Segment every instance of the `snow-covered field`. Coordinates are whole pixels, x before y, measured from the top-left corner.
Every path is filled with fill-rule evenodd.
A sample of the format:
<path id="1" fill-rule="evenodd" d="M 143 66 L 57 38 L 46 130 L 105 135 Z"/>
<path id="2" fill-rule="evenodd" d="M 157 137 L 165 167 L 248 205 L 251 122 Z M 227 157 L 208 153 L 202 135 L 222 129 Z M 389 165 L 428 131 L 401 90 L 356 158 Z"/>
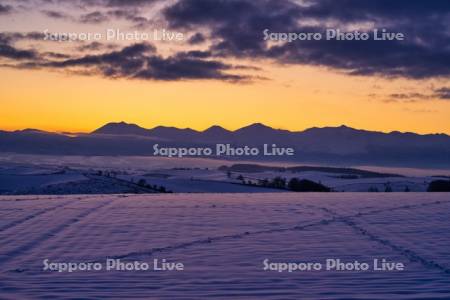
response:
<path id="1" fill-rule="evenodd" d="M 235 162 L 189 158 L 177 159 L 146 157 L 100 157 L 52 156 L 0 154 L 0 194 L 105 194 L 128 193 L 145 193 L 152 192 L 136 184 L 141 180 L 152 186 L 164 187 L 166 190 L 179 193 L 216 193 L 220 192 L 239 193 L 263 193 L 281 191 L 273 188 L 261 187 L 261 180 L 272 180 L 278 176 L 288 181 L 292 178 L 306 179 L 321 183 L 337 192 L 400 191 L 422 192 L 427 190 L 429 183 L 436 179 L 449 180 L 449 170 L 420 170 L 398 173 L 405 176 L 349 176 L 345 173 L 317 171 L 308 171 L 294 172 L 283 170 L 267 170 L 259 172 L 244 171 L 234 172 L 226 172 L 221 166 L 231 166 Z M 383 169 L 383 171 L 396 171 L 389 169 Z"/>
<path id="2" fill-rule="evenodd" d="M 165 194 L 131 195 L 25 196 L 0 196 L 0 299 L 102 299 L 106 298 L 197 299 L 450 299 L 450 193 L 287 193 L 253 194 Z M 338 271 L 334 270 L 281 272 L 266 270 L 262 261 L 295 263 L 304 262 L 324 262 L 328 259 L 340 259 L 345 262 L 368 262 L 383 258 L 391 262 L 404 263 L 404 271 Z M 119 271 L 113 270 L 62 272 L 43 270 L 45 258 L 52 262 L 89 262 L 102 264 L 107 257 L 125 262 L 147 262 L 153 265 L 153 259 L 184 263 L 184 271 Z"/>

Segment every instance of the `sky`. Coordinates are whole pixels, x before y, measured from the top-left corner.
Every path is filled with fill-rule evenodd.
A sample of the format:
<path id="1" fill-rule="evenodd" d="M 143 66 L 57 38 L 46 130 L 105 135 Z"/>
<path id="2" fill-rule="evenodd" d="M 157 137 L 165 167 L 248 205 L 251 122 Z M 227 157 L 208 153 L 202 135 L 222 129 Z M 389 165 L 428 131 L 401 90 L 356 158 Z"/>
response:
<path id="1" fill-rule="evenodd" d="M 109 0 L 26 0 L 0 1 L 0 130 L 35 128 L 52 131 L 89 132 L 109 122 L 125 121 L 149 128 L 161 125 L 202 130 L 214 125 L 235 129 L 257 122 L 281 129 L 300 130 L 312 127 L 339 126 L 343 124 L 355 128 L 387 132 L 450 133 L 450 1 L 326 0 L 321 1 L 253 0 L 133 0 L 129 1 Z M 299 40 L 293 41 L 265 39 L 264 31 L 272 33 L 321 33 L 324 37 L 327 29 L 369 34 L 368 40 Z M 373 40 L 373 29 L 403 34 L 404 40 Z M 108 29 L 129 33 L 132 38 L 125 40 L 116 37 L 106 38 Z M 68 32 L 79 39 L 62 40 Z M 169 35 L 161 41 L 162 31 Z M 91 39 L 83 38 L 90 33 Z"/>

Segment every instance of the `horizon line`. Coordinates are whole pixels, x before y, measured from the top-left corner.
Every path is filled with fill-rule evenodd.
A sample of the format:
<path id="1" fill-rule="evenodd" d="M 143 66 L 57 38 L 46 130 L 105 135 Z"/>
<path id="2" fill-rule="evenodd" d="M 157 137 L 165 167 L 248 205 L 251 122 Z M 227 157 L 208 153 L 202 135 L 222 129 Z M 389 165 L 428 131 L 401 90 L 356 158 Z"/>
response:
<path id="1" fill-rule="evenodd" d="M 274 127 L 261 122 L 255 122 L 239 127 L 235 129 L 229 129 L 221 125 L 215 124 L 209 126 L 201 130 L 195 129 L 188 127 L 181 127 L 166 125 L 157 125 L 153 127 L 149 128 L 143 127 L 137 123 L 122 121 L 111 121 L 103 124 L 91 130 L 87 131 L 47 130 L 38 128 L 28 127 L 23 128 L 19 129 L 13 129 L 11 130 L 0 128 L 0 131 L 11 132 L 35 131 L 39 131 L 49 133 L 61 134 L 66 135 L 73 135 L 92 134 L 97 130 L 107 125 L 112 124 L 122 124 L 126 125 L 137 126 L 145 130 L 152 130 L 161 127 L 168 128 L 172 128 L 182 130 L 190 130 L 201 133 L 206 131 L 211 128 L 215 127 L 219 127 L 225 130 L 230 132 L 234 132 L 247 127 L 258 125 L 264 126 L 274 130 L 278 130 L 287 131 L 293 133 L 303 132 L 312 129 L 339 128 L 346 128 L 359 131 L 365 131 L 369 132 L 389 134 L 394 133 L 400 133 L 405 134 L 410 133 L 420 135 L 443 135 L 450 136 L 450 134 L 443 132 L 438 132 L 420 133 L 412 131 L 391 130 L 391 131 L 374 130 L 359 128 L 357 128 L 343 124 L 334 126 L 330 125 L 324 126 L 314 126 L 305 128 L 301 130 L 293 130 L 284 128 Z"/>

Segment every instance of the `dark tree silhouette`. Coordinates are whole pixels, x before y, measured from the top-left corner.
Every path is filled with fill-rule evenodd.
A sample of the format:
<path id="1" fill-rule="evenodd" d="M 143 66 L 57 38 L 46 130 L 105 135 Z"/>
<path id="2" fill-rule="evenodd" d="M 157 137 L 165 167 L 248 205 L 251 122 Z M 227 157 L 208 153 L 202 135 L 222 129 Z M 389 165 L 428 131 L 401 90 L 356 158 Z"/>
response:
<path id="1" fill-rule="evenodd" d="M 429 192 L 450 192 L 450 179 L 449 181 L 445 180 L 435 180 L 430 183 L 427 190 Z"/>
<path id="2" fill-rule="evenodd" d="M 270 184 L 270 186 L 276 188 L 281 189 L 285 189 L 286 187 L 286 179 L 281 177 L 275 177 Z"/>
<path id="3" fill-rule="evenodd" d="M 300 180 L 297 178 L 293 178 L 289 181 L 288 185 L 288 189 L 298 192 L 329 192 L 332 190 L 329 188 L 322 184 L 314 182 L 310 180 L 304 179 Z"/>
<path id="4" fill-rule="evenodd" d="M 139 179 L 139 182 L 138 180 L 137 185 L 144 187 L 148 186 L 147 185 L 146 180 L 144 179 Z"/>

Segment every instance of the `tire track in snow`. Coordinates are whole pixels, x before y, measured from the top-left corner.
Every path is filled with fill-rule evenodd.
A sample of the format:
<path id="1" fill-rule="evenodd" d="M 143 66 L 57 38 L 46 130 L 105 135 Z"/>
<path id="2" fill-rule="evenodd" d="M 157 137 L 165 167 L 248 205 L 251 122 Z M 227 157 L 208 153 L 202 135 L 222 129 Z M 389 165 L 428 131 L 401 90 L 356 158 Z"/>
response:
<path id="1" fill-rule="evenodd" d="M 198 245 L 205 245 L 220 241 L 231 239 L 238 239 L 253 235 L 276 233 L 297 230 L 303 230 L 315 226 L 328 224 L 334 221 L 334 219 L 321 220 L 317 222 L 285 228 L 279 228 L 269 229 L 257 231 L 248 231 L 241 233 L 211 237 L 204 238 L 182 243 L 175 244 L 162 247 L 157 247 L 146 250 L 133 252 L 128 253 L 120 255 L 108 256 L 108 258 L 115 259 L 121 259 L 136 256 L 151 256 L 157 253 L 166 252 L 179 249 L 183 249 Z M 100 262 L 95 260 L 94 262 Z"/>
<path id="2" fill-rule="evenodd" d="M 241 233 L 211 237 L 208 237 L 187 242 L 160 247 L 151 248 L 146 250 L 131 252 L 119 255 L 115 255 L 108 257 L 114 259 L 122 259 L 135 256 L 151 256 L 157 253 L 165 252 L 169 252 L 174 250 L 183 249 L 199 245 L 207 245 L 216 242 L 226 240 L 243 238 L 256 235 L 278 233 L 282 232 L 303 230 L 317 226 L 324 226 L 339 222 L 344 223 L 349 218 L 362 217 L 360 216 L 372 215 L 395 210 L 408 209 L 450 203 L 450 201 L 436 201 L 434 202 L 417 204 L 415 205 L 404 205 L 396 207 L 391 207 L 383 209 L 375 210 L 364 213 L 359 212 L 355 214 L 346 216 L 342 216 L 325 207 L 320 207 L 312 205 L 299 205 L 308 208 L 324 211 L 330 215 L 330 218 L 326 218 L 321 220 L 303 225 L 298 225 L 290 227 L 269 229 L 256 231 L 248 231 Z M 100 260 L 95 260 L 94 262 L 100 262 Z"/>
<path id="3" fill-rule="evenodd" d="M 413 209 L 426 207 L 431 206 L 443 204 L 449 204 L 450 202 L 450 201 L 437 201 L 429 202 L 417 204 L 404 205 L 396 207 L 390 208 L 373 210 L 366 212 L 361 212 L 352 217 L 358 217 L 362 216 L 371 215 L 384 212 L 408 209 Z"/>
<path id="4" fill-rule="evenodd" d="M 276 228 L 254 231 L 249 231 L 238 233 L 211 237 L 207 237 L 186 242 L 160 247 L 151 248 L 146 250 L 139 251 L 135 251 L 118 255 L 108 256 L 108 258 L 117 259 L 123 259 L 135 256 L 151 256 L 158 253 L 164 253 L 196 246 L 208 245 L 212 243 L 232 239 L 239 239 L 262 234 L 268 234 L 292 231 L 299 231 L 318 226 L 324 226 L 340 222 L 350 226 L 352 221 L 348 218 L 356 218 L 369 215 L 373 215 L 394 210 L 411 209 L 434 205 L 445 204 L 450 203 L 450 201 L 433 201 L 435 202 L 399 206 L 395 207 L 391 207 L 364 212 L 360 212 L 350 215 L 342 216 L 325 207 L 321 207 L 313 205 L 298 205 L 307 208 L 323 211 L 330 215 L 330 218 L 325 218 L 318 221 L 302 225 L 280 228 Z M 431 263 L 412 251 L 390 243 L 389 246 L 395 250 L 401 252 L 405 252 L 408 259 L 421 262 L 428 266 L 430 265 L 446 272 L 448 270 L 434 262 Z M 371 237 L 375 241 L 382 243 L 382 244 L 389 242 L 370 234 L 364 228 L 353 228 L 365 236 Z M 84 213 L 85 217 L 94 211 L 111 203 L 113 200 L 90 210 L 90 212 Z M 54 231 L 61 231 L 67 226 L 62 224 L 62 230 L 52 230 L 52 236 Z M 99 259 L 90 262 L 99 262 L 103 260 Z M 27 270 L 20 270 L 21 272 Z"/>
<path id="5" fill-rule="evenodd" d="M 5 202 L 18 202 L 29 201 L 50 200 L 48 201 L 54 200 L 69 199 L 74 200 L 73 196 L 79 196 L 74 198 L 77 200 L 82 200 L 91 198 L 95 198 L 102 195 L 106 195 L 104 194 L 82 194 L 76 195 L 78 194 L 72 195 L 68 194 L 66 195 L 58 195 L 60 196 L 55 195 L 51 196 L 47 195 L 48 196 L 42 195 L 38 195 L 33 198 L 12 198 L 13 197 L 14 196 L 8 195 L 0 195 L 1 196 L 6 196 L 13 199 L 4 198 L 0 199 L 0 203 Z"/>
<path id="6" fill-rule="evenodd" d="M 64 198 L 62 197 L 38 197 L 34 198 L 12 198 L 10 199 L 6 198 L 2 198 L 0 201 L 0 203 L 7 202 L 18 202 L 31 201 L 48 200 L 59 200 Z M 5 195 L 0 195 L 3 196 Z"/>
<path id="7" fill-rule="evenodd" d="M 441 271 L 447 274 L 450 274 L 450 269 L 432 260 L 426 259 L 416 252 L 405 247 L 400 246 L 389 240 L 383 238 L 368 231 L 367 229 L 353 221 L 352 218 L 358 218 L 362 216 L 372 215 L 384 212 L 406 209 L 407 210 L 424 207 L 442 204 L 448 204 L 450 201 L 436 201 L 434 202 L 417 204 L 415 205 L 405 205 L 388 209 L 372 210 L 374 211 L 363 213 L 359 213 L 352 216 L 342 216 L 328 208 L 322 207 L 316 207 L 335 217 L 335 221 L 340 222 L 352 228 L 356 232 L 372 241 L 379 243 L 390 248 L 412 262 L 418 262 L 427 268 L 433 268 Z"/>
<path id="8" fill-rule="evenodd" d="M 365 212 L 359 212 L 352 215 L 344 216 L 340 215 L 326 207 L 322 207 L 309 204 L 304 206 L 311 209 L 321 210 L 325 212 L 332 216 L 335 216 L 340 218 L 344 217 L 351 218 L 373 215 L 381 213 L 394 211 L 401 210 L 409 210 L 419 208 L 444 204 L 450 204 L 450 201 L 445 201 L 437 200 L 437 201 L 421 203 L 417 204 L 410 204 L 392 207 L 383 208 L 381 209 L 369 210 Z"/>
<path id="9" fill-rule="evenodd" d="M 27 221 L 35 218 L 44 214 L 55 210 L 59 208 L 62 208 L 72 203 L 73 203 L 74 200 L 70 200 L 58 205 L 49 208 L 43 209 L 35 213 L 11 222 L 0 227 L 0 232 L 13 228 Z"/>
<path id="10" fill-rule="evenodd" d="M 135 256 L 151 256 L 157 253 L 165 252 L 192 247 L 198 245 L 207 245 L 215 242 L 232 239 L 238 239 L 256 235 L 278 233 L 283 232 L 304 230 L 312 227 L 331 224 L 337 221 L 334 215 L 330 218 L 326 219 L 322 219 L 318 221 L 302 225 L 297 225 L 289 227 L 281 228 L 274 228 L 262 230 L 254 231 L 249 231 L 238 233 L 211 237 L 207 237 L 202 239 L 198 239 L 187 242 L 181 243 L 160 247 L 151 248 L 147 250 L 137 251 L 127 253 L 119 255 L 108 256 L 108 258 L 115 259 L 122 259 Z M 305 208 L 312 208 L 305 205 L 300 205 L 298 206 L 302 206 Z M 100 260 L 95 260 L 91 262 L 100 262 Z"/>
<path id="11" fill-rule="evenodd" d="M 377 242 L 392 249 L 408 259 L 409 261 L 413 262 L 417 262 L 421 263 L 425 267 L 437 269 L 445 273 L 450 275 L 450 269 L 432 260 L 429 260 L 421 256 L 416 252 L 412 250 L 398 245 L 389 240 L 385 239 L 381 237 L 371 233 L 367 230 L 361 226 L 357 225 L 356 223 L 351 220 L 343 218 L 342 221 L 345 224 L 349 226 L 357 232 L 364 236 L 369 238 L 369 240 Z"/>
<path id="12" fill-rule="evenodd" d="M 36 238 L 23 245 L 16 248 L 0 256 L 0 264 L 4 264 L 25 253 L 33 249 L 49 239 L 65 230 L 67 228 L 79 222 L 83 219 L 96 212 L 104 207 L 109 205 L 114 202 L 115 199 L 111 199 L 113 200 L 106 201 L 92 208 L 87 209 L 82 212 L 74 217 L 69 219 L 65 222 L 53 228 Z"/>

